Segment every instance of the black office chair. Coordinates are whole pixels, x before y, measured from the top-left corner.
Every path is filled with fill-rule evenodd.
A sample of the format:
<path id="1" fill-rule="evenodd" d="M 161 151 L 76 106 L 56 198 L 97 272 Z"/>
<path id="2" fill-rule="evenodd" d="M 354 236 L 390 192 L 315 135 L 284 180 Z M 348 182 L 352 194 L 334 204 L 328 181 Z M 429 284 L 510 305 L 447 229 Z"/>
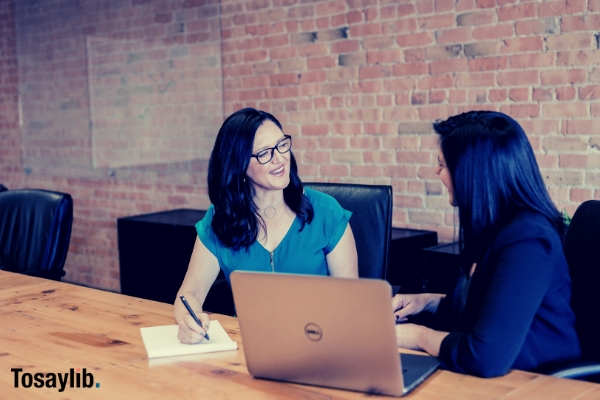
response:
<path id="1" fill-rule="evenodd" d="M 565 254 L 569 265 L 572 281 L 572 304 L 576 317 L 576 327 L 582 348 L 583 358 L 580 363 L 572 364 L 554 372 L 553 376 L 589 380 L 600 383 L 600 327 L 598 320 L 600 302 L 597 297 L 598 286 L 600 282 L 600 264 L 598 260 L 598 247 L 600 243 L 600 200 L 590 200 L 582 203 L 577 209 L 570 223 L 565 240 Z"/>
<path id="2" fill-rule="evenodd" d="M 392 188 L 388 185 L 374 185 L 331 183 L 323 183 L 309 182 L 305 186 L 328 194 L 335 198 L 342 207 L 353 213 L 350 222 L 357 248 L 359 272 L 359 277 L 384 279 L 386 278 L 390 245 L 392 217 Z"/>
<path id="3" fill-rule="evenodd" d="M 0 185 L 0 192 L 2 192 L 8 190 L 7 187 L 1 184 Z"/>
<path id="4" fill-rule="evenodd" d="M 0 269 L 58 280 L 64 275 L 63 269 L 70 240 L 73 217 L 73 201 L 69 194 L 38 189 L 17 189 L 0 192 Z"/>

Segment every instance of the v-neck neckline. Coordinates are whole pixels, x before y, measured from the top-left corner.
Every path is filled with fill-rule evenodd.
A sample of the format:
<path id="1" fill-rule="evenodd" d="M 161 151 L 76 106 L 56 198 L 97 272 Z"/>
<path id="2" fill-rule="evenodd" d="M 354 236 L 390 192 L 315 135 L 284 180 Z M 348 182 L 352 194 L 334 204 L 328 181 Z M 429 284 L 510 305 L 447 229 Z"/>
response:
<path id="1" fill-rule="evenodd" d="M 274 249 L 270 251 L 264 247 L 264 246 L 257 238 L 256 242 L 264 251 L 270 254 L 274 254 L 277 249 L 285 242 L 290 233 L 290 232 L 296 223 L 297 219 L 298 219 L 297 214 L 292 221 L 285 234 L 280 241 L 275 247 Z"/>

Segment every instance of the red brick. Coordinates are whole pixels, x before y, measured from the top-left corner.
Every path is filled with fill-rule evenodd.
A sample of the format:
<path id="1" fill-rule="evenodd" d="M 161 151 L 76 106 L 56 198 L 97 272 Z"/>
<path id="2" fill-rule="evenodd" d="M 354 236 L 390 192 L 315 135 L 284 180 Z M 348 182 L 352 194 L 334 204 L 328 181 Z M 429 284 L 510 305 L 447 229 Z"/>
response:
<path id="1" fill-rule="evenodd" d="M 419 33 L 414 33 L 403 35 L 397 35 L 396 40 L 397 44 L 401 47 L 411 47 L 428 45 L 433 43 L 433 36 L 431 32 L 417 32 Z"/>
<path id="2" fill-rule="evenodd" d="M 546 46 L 549 51 L 563 50 L 588 49 L 591 49 L 593 45 L 593 36 L 586 32 L 577 32 L 573 33 L 567 33 L 556 36 L 549 36 L 546 41 Z"/>
<path id="3" fill-rule="evenodd" d="M 522 69 L 524 68 L 545 67 L 549 67 L 554 65 L 554 61 L 555 57 L 554 54 L 532 53 L 524 54 L 513 55 L 509 57 L 509 63 L 512 68 Z"/>
<path id="4" fill-rule="evenodd" d="M 468 60 L 468 66 L 470 71 L 494 71 L 499 70 L 506 69 L 508 62 L 508 58 L 504 56 L 502 57 L 492 57 L 480 58 L 472 59 Z"/>
<path id="5" fill-rule="evenodd" d="M 287 45 L 289 43 L 288 34 L 282 34 L 280 35 L 270 36 L 263 38 L 263 46 L 268 48 L 271 47 L 275 47 Z"/>
<path id="6" fill-rule="evenodd" d="M 354 38 L 355 37 L 359 37 L 373 35 L 378 35 L 382 33 L 382 25 L 377 23 L 373 23 L 369 24 L 358 24 L 350 26 L 350 37 Z"/>
<path id="7" fill-rule="evenodd" d="M 524 102 L 529 100 L 529 88 L 514 88 L 509 90 L 509 99 L 514 102 Z"/>
<path id="8" fill-rule="evenodd" d="M 590 189 L 576 188 L 571 188 L 569 192 L 569 197 L 571 201 L 576 201 L 574 202 L 580 203 L 584 201 L 592 199 L 592 190 Z"/>
<path id="9" fill-rule="evenodd" d="M 520 37 L 513 39 L 507 39 L 503 41 L 503 47 L 501 47 L 501 52 L 507 54 L 524 52 L 529 51 L 535 51 L 542 52 L 544 44 L 542 36 L 533 36 L 531 37 Z"/>
<path id="10" fill-rule="evenodd" d="M 482 73 L 462 73 L 456 75 L 456 86 L 461 87 L 489 87 L 494 86 L 495 80 L 495 74 L 490 72 L 486 72 Z"/>
<path id="11" fill-rule="evenodd" d="M 455 43 L 461 43 L 470 41 L 472 36 L 471 34 L 472 30 L 470 27 L 462 27 L 458 28 L 454 28 L 443 30 L 435 30 L 435 38 L 438 44 Z"/>
<path id="12" fill-rule="evenodd" d="M 507 98 L 508 91 L 505 89 L 490 89 L 488 95 L 489 101 L 494 102 L 502 102 L 506 100 Z"/>
<path id="13" fill-rule="evenodd" d="M 359 50 L 360 46 L 360 42 L 357 40 L 343 40 L 332 43 L 331 48 L 331 53 L 351 53 Z"/>
<path id="14" fill-rule="evenodd" d="M 332 133 L 347 135 L 357 135 L 362 133 L 362 123 L 346 122 L 337 122 L 333 124 L 333 128 Z"/>
<path id="15" fill-rule="evenodd" d="M 271 87 L 272 86 L 280 86 L 296 84 L 299 82 L 299 78 L 300 78 L 299 74 L 295 73 L 286 73 L 282 74 L 275 74 L 270 76 Z"/>
<path id="16" fill-rule="evenodd" d="M 499 8 L 497 11 L 499 21 L 516 20 L 527 18 L 533 18 L 537 16 L 537 3 L 525 3 L 523 4 L 515 5 L 511 5 Z"/>
<path id="17" fill-rule="evenodd" d="M 382 167 L 369 165 L 362 166 L 360 165 L 351 165 L 351 176 L 356 177 L 377 177 L 382 176 Z"/>
<path id="18" fill-rule="evenodd" d="M 417 81 L 417 88 L 420 90 L 426 90 L 434 88 L 449 88 L 455 86 L 455 79 L 454 74 L 446 74 L 444 75 L 428 76 L 421 78 Z M 405 82 L 412 85 L 406 88 L 410 88 L 413 86 L 412 81 Z"/>
<path id="19" fill-rule="evenodd" d="M 262 61 L 267 59 L 267 51 L 263 49 L 258 49 L 260 50 L 254 50 L 248 51 L 244 53 L 244 61 L 249 63 L 258 61 Z"/>
<path id="20" fill-rule="evenodd" d="M 565 87 L 560 87 L 555 89 L 556 92 L 556 96 L 557 100 L 561 101 L 565 101 L 572 100 L 575 98 L 576 90 L 572 86 L 569 86 Z"/>
<path id="21" fill-rule="evenodd" d="M 560 66 L 588 65 L 600 64 L 600 52 L 593 50 L 580 50 L 576 51 L 559 51 L 557 54 L 557 59 L 556 64 Z"/>
<path id="22" fill-rule="evenodd" d="M 456 89 L 458 90 L 450 90 L 449 93 L 449 103 L 454 104 L 460 103 L 464 103 L 466 100 L 466 91 L 461 89 Z"/>
<path id="23" fill-rule="evenodd" d="M 446 99 L 446 92 L 444 91 L 439 90 L 437 91 L 433 91 L 429 92 L 429 98 L 428 102 L 431 104 L 436 104 L 443 103 Z"/>
<path id="24" fill-rule="evenodd" d="M 417 27 L 416 21 L 412 17 L 407 19 L 402 19 L 395 21 L 382 24 L 382 33 L 387 35 L 391 34 L 408 33 L 412 33 L 416 31 Z"/>
<path id="25" fill-rule="evenodd" d="M 571 134 L 594 135 L 598 133 L 598 125 L 596 120 L 563 120 L 563 133 Z"/>
<path id="26" fill-rule="evenodd" d="M 359 11 L 355 10 L 351 10 L 353 11 L 349 11 L 346 15 L 346 19 L 349 25 L 350 24 L 355 24 L 363 21 L 363 13 Z"/>
<path id="27" fill-rule="evenodd" d="M 359 80 L 357 88 L 353 91 L 357 91 L 363 93 L 377 93 L 381 92 L 382 88 L 382 82 L 379 80 L 369 80 L 367 81 L 360 81 Z M 373 103 L 368 105 L 370 106 L 374 106 L 375 104 L 374 97 L 373 99 Z M 362 105 L 365 106 L 364 102 Z"/>
<path id="28" fill-rule="evenodd" d="M 539 104 L 526 104 L 520 105 L 514 105 L 504 106 L 500 107 L 500 111 L 505 113 L 515 118 L 519 118 L 536 117 L 539 115 Z"/>
<path id="29" fill-rule="evenodd" d="M 335 66 L 336 66 L 336 59 L 332 56 L 325 56 L 323 57 L 311 57 L 307 59 L 307 65 L 308 69 L 314 69 L 331 68 Z"/>
<path id="30" fill-rule="evenodd" d="M 319 168 L 321 176 L 330 177 L 344 177 L 349 176 L 349 167 L 346 165 L 321 165 Z"/>
<path id="31" fill-rule="evenodd" d="M 585 107 L 581 107 L 581 105 L 574 103 L 567 103 L 553 104 L 543 103 L 542 106 L 542 115 L 549 117 L 586 117 L 587 111 Z"/>
<path id="32" fill-rule="evenodd" d="M 322 165 L 323 164 L 329 164 L 331 161 L 331 156 L 330 152 L 326 151 L 305 151 L 302 160 L 303 163 L 310 163 Z"/>
<path id="33" fill-rule="evenodd" d="M 420 0 L 420 1 L 416 3 L 417 11 L 418 13 L 422 14 L 426 14 L 433 13 L 434 9 L 434 0 Z"/>
<path id="34" fill-rule="evenodd" d="M 326 79 L 326 71 L 322 70 L 313 70 L 315 71 L 310 71 L 301 73 L 299 79 L 300 83 L 321 82 L 325 81 Z"/>
<path id="35" fill-rule="evenodd" d="M 426 63 L 398 63 L 393 66 L 393 75 L 397 76 L 412 75 L 423 75 L 428 73 L 428 67 Z"/>
<path id="36" fill-rule="evenodd" d="M 434 61 L 430 65 L 430 70 L 431 74 L 435 75 L 450 72 L 460 72 L 468 70 L 468 65 L 466 59 L 457 59 L 455 60 Z"/>
<path id="37" fill-rule="evenodd" d="M 580 69 L 574 70 L 565 70 L 543 71 L 541 73 L 541 81 L 543 85 L 551 85 L 570 84 L 581 83 L 585 81 L 585 71 Z"/>
<path id="38" fill-rule="evenodd" d="M 498 85 L 503 86 L 510 86 L 532 84 L 539 84 L 539 71 L 510 71 L 508 72 L 498 72 L 497 77 Z"/>
<path id="39" fill-rule="evenodd" d="M 371 66 L 359 67 L 359 79 L 369 79 L 382 78 L 391 76 L 391 67 L 379 65 L 375 65 Z"/>
<path id="40" fill-rule="evenodd" d="M 323 56 L 328 54 L 328 48 L 326 44 L 322 43 L 312 43 L 307 45 L 299 46 L 297 49 L 298 55 L 306 57 L 319 56 Z"/>
<path id="41" fill-rule="evenodd" d="M 533 91 L 533 96 L 532 96 L 534 101 L 549 101 L 553 100 L 553 93 L 551 89 L 539 88 L 534 88 Z"/>
<path id="42" fill-rule="evenodd" d="M 342 0 L 335 0 L 333 1 L 329 1 L 321 3 L 317 3 L 315 6 L 316 16 L 323 16 L 327 15 L 338 14 L 346 11 L 346 2 Z"/>
<path id="43" fill-rule="evenodd" d="M 561 30 L 555 18 L 542 18 L 534 20 L 527 20 L 517 21 L 515 25 L 515 30 L 517 35 L 522 36 L 538 34 L 553 34 L 557 33 Z"/>
<path id="44" fill-rule="evenodd" d="M 600 99 L 600 85 L 590 85 L 583 87 L 579 88 L 579 99 L 582 100 L 595 100 Z"/>
<path id="45" fill-rule="evenodd" d="M 327 124 L 307 124 L 302 126 L 302 135 L 313 136 L 320 136 L 325 135 L 328 133 L 329 129 Z"/>
<path id="46" fill-rule="evenodd" d="M 398 49 L 390 49 L 388 50 L 373 50 L 367 52 L 367 63 L 370 64 L 396 63 L 400 64 L 403 59 L 403 54 L 402 50 Z"/>
<path id="47" fill-rule="evenodd" d="M 416 173 L 416 165 L 396 165 L 394 166 L 388 166 L 384 167 L 383 171 L 384 175 L 394 178 L 416 178 L 417 174 Z"/>
<path id="48" fill-rule="evenodd" d="M 497 24 L 490 26 L 485 26 L 474 28 L 472 31 L 472 38 L 475 40 L 485 40 L 505 38 L 512 37 L 514 34 L 514 30 L 513 23 L 506 23 L 502 24 Z"/>
<path id="49" fill-rule="evenodd" d="M 456 21 L 458 26 L 488 25 L 493 23 L 495 19 L 496 13 L 491 10 L 485 10 L 483 11 L 478 11 L 463 13 L 456 15 Z"/>
<path id="50" fill-rule="evenodd" d="M 417 25 L 419 29 L 424 30 L 430 30 L 453 27 L 455 23 L 455 19 L 454 14 L 450 13 L 445 14 L 434 15 L 430 17 L 417 18 Z"/>

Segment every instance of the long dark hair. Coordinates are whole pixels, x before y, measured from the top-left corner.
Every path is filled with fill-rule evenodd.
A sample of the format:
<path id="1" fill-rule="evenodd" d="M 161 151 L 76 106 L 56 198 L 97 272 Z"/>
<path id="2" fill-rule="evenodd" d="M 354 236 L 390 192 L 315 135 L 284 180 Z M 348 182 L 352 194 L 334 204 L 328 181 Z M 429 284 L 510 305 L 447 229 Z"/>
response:
<path id="1" fill-rule="evenodd" d="M 514 119 L 500 112 L 488 111 L 472 111 L 457 115 L 433 124 L 434 129 L 440 136 L 440 146 L 453 182 L 454 201 L 459 211 L 461 245 L 467 262 L 477 261 L 488 247 L 496 232 L 518 212 L 522 210 L 534 211 L 543 215 L 553 224 L 562 238 L 565 230 L 563 218 L 553 203 L 544 184 L 534 153 L 523 129 Z"/>
<path id="2" fill-rule="evenodd" d="M 249 178 L 245 178 L 249 163 L 256 131 L 265 120 L 269 120 L 282 130 L 282 125 L 271 113 L 250 108 L 245 108 L 235 112 L 225 120 L 218 133 L 211 155 L 208 168 L 208 191 L 210 200 L 214 207 L 214 214 L 211 227 L 220 241 L 226 246 L 235 250 L 250 246 L 257 238 L 259 226 L 265 228 L 264 221 L 256 214 L 257 208 L 253 200 L 255 192 Z M 297 173 L 297 164 L 293 154 L 290 150 L 290 183 L 283 191 L 284 201 L 301 221 L 301 230 L 306 223 L 311 223 L 314 214 L 312 206 L 303 193 L 303 185 Z"/>

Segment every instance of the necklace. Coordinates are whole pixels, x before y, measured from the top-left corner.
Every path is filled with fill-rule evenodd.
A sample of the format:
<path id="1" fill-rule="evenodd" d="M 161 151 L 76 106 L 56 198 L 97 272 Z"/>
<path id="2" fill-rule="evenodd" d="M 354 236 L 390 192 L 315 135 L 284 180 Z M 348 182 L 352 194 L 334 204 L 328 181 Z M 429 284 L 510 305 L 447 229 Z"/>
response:
<path id="1" fill-rule="evenodd" d="M 269 205 L 262 210 L 262 215 L 266 218 L 270 218 L 268 219 L 275 217 L 278 213 L 278 209 L 275 207 L 271 205 Z"/>

